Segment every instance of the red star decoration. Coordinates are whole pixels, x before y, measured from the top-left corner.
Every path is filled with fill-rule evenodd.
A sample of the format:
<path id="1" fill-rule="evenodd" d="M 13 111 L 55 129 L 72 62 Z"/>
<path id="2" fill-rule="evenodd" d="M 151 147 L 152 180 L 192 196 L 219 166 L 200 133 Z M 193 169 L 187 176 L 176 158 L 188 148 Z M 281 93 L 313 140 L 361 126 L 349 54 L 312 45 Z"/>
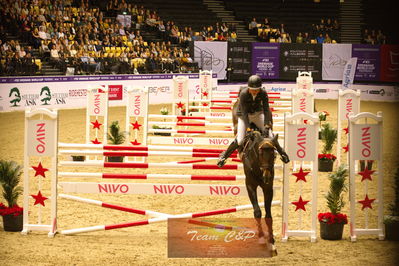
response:
<path id="1" fill-rule="evenodd" d="M 102 124 L 97 121 L 99 120 L 94 121 L 96 122 L 91 122 L 92 126 L 93 124 L 93 129 L 97 129 L 95 128 L 99 129 L 100 129 L 100 128 Z"/>
<path id="2" fill-rule="evenodd" d="M 136 139 L 132 142 L 129 142 L 133 145 L 139 145 L 142 143 L 139 143 Z"/>
<path id="3" fill-rule="evenodd" d="M 305 123 L 303 124 L 308 124 L 308 120 L 306 119 L 305 118 L 303 122 Z"/>
<path id="4" fill-rule="evenodd" d="M 369 179 L 371 181 L 372 181 L 372 177 L 370 176 L 376 171 L 374 170 L 370 170 L 366 168 L 364 171 L 358 172 L 358 174 L 362 176 L 362 177 L 361 181 L 363 182 L 364 180 Z"/>
<path id="5" fill-rule="evenodd" d="M 140 128 L 142 125 L 137 122 L 139 121 L 135 121 L 135 123 L 131 123 L 132 127 L 133 125 L 133 130 L 138 129 L 136 130 L 140 130 Z"/>
<path id="6" fill-rule="evenodd" d="M 307 182 L 306 178 L 304 177 L 310 173 L 309 171 L 303 171 L 302 166 L 301 167 L 299 171 L 300 172 L 294 173 L 292 174 L 297 177 L 296 183 L 297 182 L 301 180 L 305 182 Z"/>
<path id="7" fill-rule="evenodd" d="M 304 210 L 305 212 L 306 210 L 305 205 L 310 201 L 303 201 L 301 196 L 300 196 L 298 201 L 296 202 L 292 202 L 292 204 L 296 206 L 295 212 L 296 211 L 300 209 Z"/>
<path id="8" fill-rule="evenodd" d="M 367 193 L 366 196 L 364 200 L 361 200 L 357 202 L 361 204 L 362 204 L 362 210 L 366 209 L 364 208 L 368 208 L 372 209 L 372 208 L 371 204 L 377 199 L 369 199 Z"/>
<path id="9" fill-rule="evenodd" d="M 44 201 L 48 199 L 47 197 L 42 196 L 41 191 L 40 193 L 40 189 L 37 195 L 32 195 L 34 194 L 30 195 L 35 199 L 35 201 L 34 205 L 41 204 L 43 206 L 45 206 Z"/>
<path id="10" fill-rule="evenodd" d="M 97 139 L 90 141 L 94 144 L 101 144 L 101 142 L 98 142 L 100 141 L 96 138 Z"/>
<path id="11" fill-rule="evenodd" d="M 347 127 L 342 129 L 346 132 L 344 133 L 347 134 L 349 133 L 349 128 Z"/>
<path id="12" fill-rule="evenodd" d="M 178 116 L 177 118 L 177 122 L 183 122 L 183 117 L 182 116 Z"/>
<path id="13" fill-rule="evenodd" d="M 208 106 L 208 103 L 202 103 L 202 106 L 206 106 L 204 107 Z"/>
<path id="14" fill-rule="evenodd" d="M 349 150 L 349 144 L 345 145 L 347 146 L 342 147 L 345 153 L 347 153 Z"/>
<path id="15" fill-rule="evenodd" d="M 201 94 L 206 97 L 208 96 L 208 92 L 205 91 Z"/>
<path id="16" fill-rule="evenodd" d="M 184 103 L 180 102 L 178 103 L 177 104 L 177 108 L 181 109 L 182 108 L 184 107 Z"/>
<path id="17" fill-rule="evenodd" d="M 43 167 L 41 163 L 40 161 L 37 167 L 33 166 L 32 167 L 35 171 L 35 177 L 39 175 L 43 177 L 45 177 L 45 172 L 50 170 L 48 169 Z"/>

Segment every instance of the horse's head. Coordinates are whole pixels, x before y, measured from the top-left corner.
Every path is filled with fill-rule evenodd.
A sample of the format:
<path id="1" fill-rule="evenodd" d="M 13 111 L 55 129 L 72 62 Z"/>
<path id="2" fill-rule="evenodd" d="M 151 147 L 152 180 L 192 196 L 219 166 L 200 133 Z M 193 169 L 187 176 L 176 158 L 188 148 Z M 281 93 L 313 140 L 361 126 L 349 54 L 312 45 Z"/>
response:
<path id="1" fill-rule="evenodd" d="M 263 138 L 259 144 L 258 148 L 260 167 L 262 171 L 265 180 L 269 180 L 275 176 L 272 176 L 274 172 L 275 154 L 276 141 L 278 141 L 278 135 L 276 135 L 272 138 Z"/>
<path id="2" fill-rule="evenodd" d="M 259 131 L 253 131 L 248 134 L 248 138 L 246 144 L 244 148 L 244 153 L 245 159 L 249 165 L 250 164 L 252 169 L 255 170 L 256 168 L 260 170 L 263 178 L 267 183 L 274 178 L 274 163 L 276 158 L 275 153 L 276 142 L 278 138 L 278 135 L 276 135 L 272 138 L 264 137 Z"/>

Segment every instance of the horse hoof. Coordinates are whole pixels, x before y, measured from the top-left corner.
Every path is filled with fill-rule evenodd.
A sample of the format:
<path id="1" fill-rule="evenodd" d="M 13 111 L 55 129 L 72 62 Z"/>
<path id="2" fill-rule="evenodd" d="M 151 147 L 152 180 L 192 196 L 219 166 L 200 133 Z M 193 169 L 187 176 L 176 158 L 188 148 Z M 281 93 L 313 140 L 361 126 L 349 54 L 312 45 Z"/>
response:
<path id="1" fill-rule="evenodd" d="M 272 244 L 271 247 L 271 251 L 272 257 L 275 256 L 277 256 L 277 250 L 274 244 Z"/>
<path id="2" fill-rule="evenodd" d="M 262 245 L 266 244 L 266 242 L 264 237 L 260 237 L 258 240 L 258 244 Z"/>

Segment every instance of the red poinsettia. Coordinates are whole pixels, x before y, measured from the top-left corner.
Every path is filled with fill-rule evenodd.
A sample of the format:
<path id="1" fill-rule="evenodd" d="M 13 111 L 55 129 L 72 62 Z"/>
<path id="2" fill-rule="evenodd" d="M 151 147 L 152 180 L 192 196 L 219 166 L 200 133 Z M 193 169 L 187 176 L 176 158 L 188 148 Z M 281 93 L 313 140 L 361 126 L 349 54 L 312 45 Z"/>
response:
<path id="1" fill-rule="evenodd" d="M 12 215 L 17 216 L 22 215 L 23 211 L 23 208 L 22 208 L 17 205 L 15 205 L 11 207 L 7 207 L 2 203 L 0 203 L 0 215 L 3 216 L 8 215 Z"/>
<path id="2" fill-rule="evenodd" d="M 322 160 L 330 160 L 335 161 L 337 157 L 335 155 L 331 154 L 318 154 L 318 158 Z"/>
<path id="3" fill-rule="evenodd" d="M 347 215 L 340 213 L 334 214 L 330 212 L 325 212 L 327 213 L 319 213 L 318 215 L 318 219 L 320 222 L 324 222 L 328 224 L 337 224 L 335 223 L 343 224 L 347 224 L 348 222 Z"/>

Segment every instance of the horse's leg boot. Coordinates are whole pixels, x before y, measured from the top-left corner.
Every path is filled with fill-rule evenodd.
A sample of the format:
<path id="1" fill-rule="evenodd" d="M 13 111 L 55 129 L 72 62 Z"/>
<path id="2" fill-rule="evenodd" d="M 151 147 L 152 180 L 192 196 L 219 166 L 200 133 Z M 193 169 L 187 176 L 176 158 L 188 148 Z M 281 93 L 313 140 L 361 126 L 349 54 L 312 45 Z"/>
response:
<path id="1" fill-rule="evenodd" d="M 265 221 L 267 228 L 269 236 L 269 243 L 274 244 L 274 238 L 272 226 L 273 226 L 273 219 L 271 218 L 266 218 L 265 216 Z"/>
<path id="2" fill-rule="evenodd" d="M 223 167 L 226 163 L 226 161 L 230 156 L 239 146 L 237 140 L 235 139 L 229 146 L 226 151 L 222 152 L 219 156 L 219 158 L 217 162 L 218 167 Z"/>
<path id="3" fill-rule="evenodd" d="M 275 146 L 277 151 L 280 155 L 281 156 L 281 160 L 285 163 L 288 163 L 290 160 L 288 155 L 285 151 L 280 145 L 278 141 L 276 141 L 276 146 Z"/>

